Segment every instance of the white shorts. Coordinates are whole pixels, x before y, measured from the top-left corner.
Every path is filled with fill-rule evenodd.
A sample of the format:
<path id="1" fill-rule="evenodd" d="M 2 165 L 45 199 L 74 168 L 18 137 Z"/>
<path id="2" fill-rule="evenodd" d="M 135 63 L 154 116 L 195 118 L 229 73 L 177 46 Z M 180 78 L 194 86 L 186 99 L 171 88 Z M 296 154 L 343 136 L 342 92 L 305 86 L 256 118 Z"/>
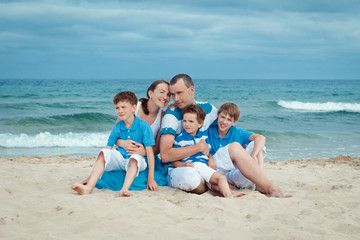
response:
<path id="1" fill-rule="evenodd" d="M 242 175 L 242 174 L 235 164 L 231 159 L 229 154 L 228 147 L 229 145 L 226 146 L 222 148 L 221 148 L 214 154 L 213 158 L 218 172 L 226 176 L 228 180 L 234 183 L 238 188 L 243 189 L 250 189 L 255 190 L 256 187 L 255 184 Z M 250 154 L 252 153 L 254 146 L 254 141 L 253 141 L 248 144 L 248 145 L 245 150 Z M 263 155 L 265 159 L 266 153 L 266 149 L 264 146 L 263 151 Z"/>
<path id="2" fill-rule="evenodd" d="M 130 156 L 130 158 L 124 158 L 120 152 L 114 149 L 102 149 L 99 153 L 103 152 L 105 161 L 105 167 L 104 171 L 121 170 L 123 170 L 127 171 L 129 167 L 129 163 L 131 158 L 137 160 L 138 171 L 136 177 L 140 173 L 138 172 L 143 171 L 147 168 L 147 164 L 145 158 L 137 154 L 134 154 Z"/>
<path id="3" fill-rule="evenodd" d="M 194 162 L 194 167 L 187 167 L 169 168 L 168 173 L 168 185 L 174 188 L 178 188 L 185 191 L 191 191 L 195 189 L 199 186 L 201 182 L 201 178 L 205 179 L 206 183 L 210 184 L 209 183 L 212 176 L 216 171 L 204 163 Z"/>

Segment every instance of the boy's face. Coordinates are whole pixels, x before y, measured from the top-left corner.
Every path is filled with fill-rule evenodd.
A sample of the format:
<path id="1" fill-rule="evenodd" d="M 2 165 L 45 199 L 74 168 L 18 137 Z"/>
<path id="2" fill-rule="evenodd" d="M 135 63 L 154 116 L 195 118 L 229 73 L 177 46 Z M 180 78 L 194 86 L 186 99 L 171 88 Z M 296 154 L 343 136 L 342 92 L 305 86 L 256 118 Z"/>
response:
<path id="1" fill-rule="evenodd" d="M 185 131 L 189 134 L 194 136 L 196 135 L 198 130 L 202 125 L 202 123 L 199 123 L 197 119 L 197 115 L 194 113 L 185 113 L 183 116 L 183 126 Z"/>
<path id="2" fill-rule="evenodd" d="M 235 122 L 234 119 L 227 114 L 223 113 L 220 113 L 218 117 L 218 132 L 221 133 L 225 134 L 229 131 L 230 127 L 236 124 L 236 120 Z"/>
<path id="3" fill-rule="evenodd" d="M 120 120 L 126 120 L 133 116 L 136 110 L 137 105 L 133 105 L 129 103 L 131 102 L 125 101 L 119 101 L 115 106 L 116 112 Z"/>

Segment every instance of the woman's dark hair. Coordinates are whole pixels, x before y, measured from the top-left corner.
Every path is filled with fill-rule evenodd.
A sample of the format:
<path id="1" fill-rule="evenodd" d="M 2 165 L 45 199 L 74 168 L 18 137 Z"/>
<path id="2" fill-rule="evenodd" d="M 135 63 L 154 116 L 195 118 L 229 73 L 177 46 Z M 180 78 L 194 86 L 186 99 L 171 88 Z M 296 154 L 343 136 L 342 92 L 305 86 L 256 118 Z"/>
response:
<path id="1" fill-rule="evenodd" d="M 147 115 L 149 114 L 149 109 L 148 111 L 147 103 L 150 97 L 149 95 L 149 91 L 155 92 L 154 91 L 159 84 L 164 83 L 168 85 L 170 84 L 167 81 L 163 80 L 157 80 L 153 82 L 149 87 L 147 91 L 147 98 L 142 98 L 139 100 L 141 103 L 142 108 L 144 113 Z"/>

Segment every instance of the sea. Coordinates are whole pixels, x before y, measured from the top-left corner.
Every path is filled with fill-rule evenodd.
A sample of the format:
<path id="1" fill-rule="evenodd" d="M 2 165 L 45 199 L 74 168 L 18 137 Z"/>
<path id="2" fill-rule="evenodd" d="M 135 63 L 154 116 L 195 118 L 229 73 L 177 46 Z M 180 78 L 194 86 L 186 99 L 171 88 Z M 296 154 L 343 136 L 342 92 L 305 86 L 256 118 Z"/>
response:
<path id="1" fill-rule="evenodd" d="M 282 161 L 292 159 L 329 158 L 341 155 L 360 157 L 360 80 L 278 80 L 194 79 L 196 89 L 195 96 L 196 101 L 209 102 L 219 108 L 224 102 L 235 102 L 242 112 L 236 126 L 266 136 L 267 161 Z M 8 157 L 25 155 L 48 156 L 95 156 L 101 148 L 106 146 L 108 136 L 116 120 L 116 115 L 112 99 L 117 92 L 127 90 L 135 92 L 139 98 L 145 97 L 147 88 L 155 79 L 11 79 L 0 79 L 0 156 Z"/>

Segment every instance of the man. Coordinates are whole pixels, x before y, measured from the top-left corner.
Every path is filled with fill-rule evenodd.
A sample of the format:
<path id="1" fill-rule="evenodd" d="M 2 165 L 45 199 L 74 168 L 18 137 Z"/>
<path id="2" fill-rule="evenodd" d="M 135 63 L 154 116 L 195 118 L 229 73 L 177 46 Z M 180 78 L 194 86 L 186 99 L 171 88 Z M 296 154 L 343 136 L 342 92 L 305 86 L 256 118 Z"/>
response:
<path id="1" fill-rule="evenodd" d="M 173 148 L 175 137 L 182 132 L 182 114 L 181 109 L 194 103 L 201 107 L 205 110 L 206 114 L 203 126 L 199 130 L 205 132 L 217 117 L 217 109 L 209 103 L 204 103 L 196 102 L 194 97 L 195 89 L 192 79 L 187 74 L 178 74 L 170 81 L 170 92 L 175 102 L 176 108 L 169 108 L 166 112 L 163 118 L 162 123 L 160 143 L 160 151 L 162 162 L 172 162 L 186 158 L 200 152 L 209 155 L 209 148 L 206 142 L 202 139 L 198 144 L 180 148 Z M 289 197 L 283 194 L 281 190 L 275 187 L 266 177 L 259 166 L 249 154 L 240 146 L 229 148 L 229 154 L 233 160 L 239 163 L 240 167 L 239 169 L 244 176 L 256 184 L 257 187 L 266 195 L 276 197 Z M 204 193 L 207 189 L 204 179 L 191 167 L 179 167 L 177 168 L 169 168 L 168 184 L 173 187 L 177 187 L 190 192 L 199 194 Z"/>
<path id="2" fill-rule="evenodd" d="M 170 81 L 170 92 L 175 102 L 176 108 L 169 108 L 166 112 L 163 118 L 162 123 L 160 147 L 161 158 L 163 162 L 172 162 L 186 158 L 200 152 L 209 155 L 209 148 L 204 139 L 197 144 L 181 148 L 173 148 L 175 137 L 183 131 L 182 122 L 183 117 L 181 110 L 182 109 L 192 104 L 196 104 L 204 109 L 206 113 L 206 116 L 203 124 L 199 131 L 206 131 L 211 124 L 217 117 L 217 109 L 209 103 L 195 102 L 194 96 L 195 92 L 195 88 L 192 80 L 187 74 L 178 74 Z M 179 168 L 169 168 L 169 185 L 173 187 L 182 186 L 181 189 L 200 194 L 205 192 L 207 189 L 205 184 L 205 180 L 201 178 L 199 174 L 192 167 L 183 167 Z"/>

